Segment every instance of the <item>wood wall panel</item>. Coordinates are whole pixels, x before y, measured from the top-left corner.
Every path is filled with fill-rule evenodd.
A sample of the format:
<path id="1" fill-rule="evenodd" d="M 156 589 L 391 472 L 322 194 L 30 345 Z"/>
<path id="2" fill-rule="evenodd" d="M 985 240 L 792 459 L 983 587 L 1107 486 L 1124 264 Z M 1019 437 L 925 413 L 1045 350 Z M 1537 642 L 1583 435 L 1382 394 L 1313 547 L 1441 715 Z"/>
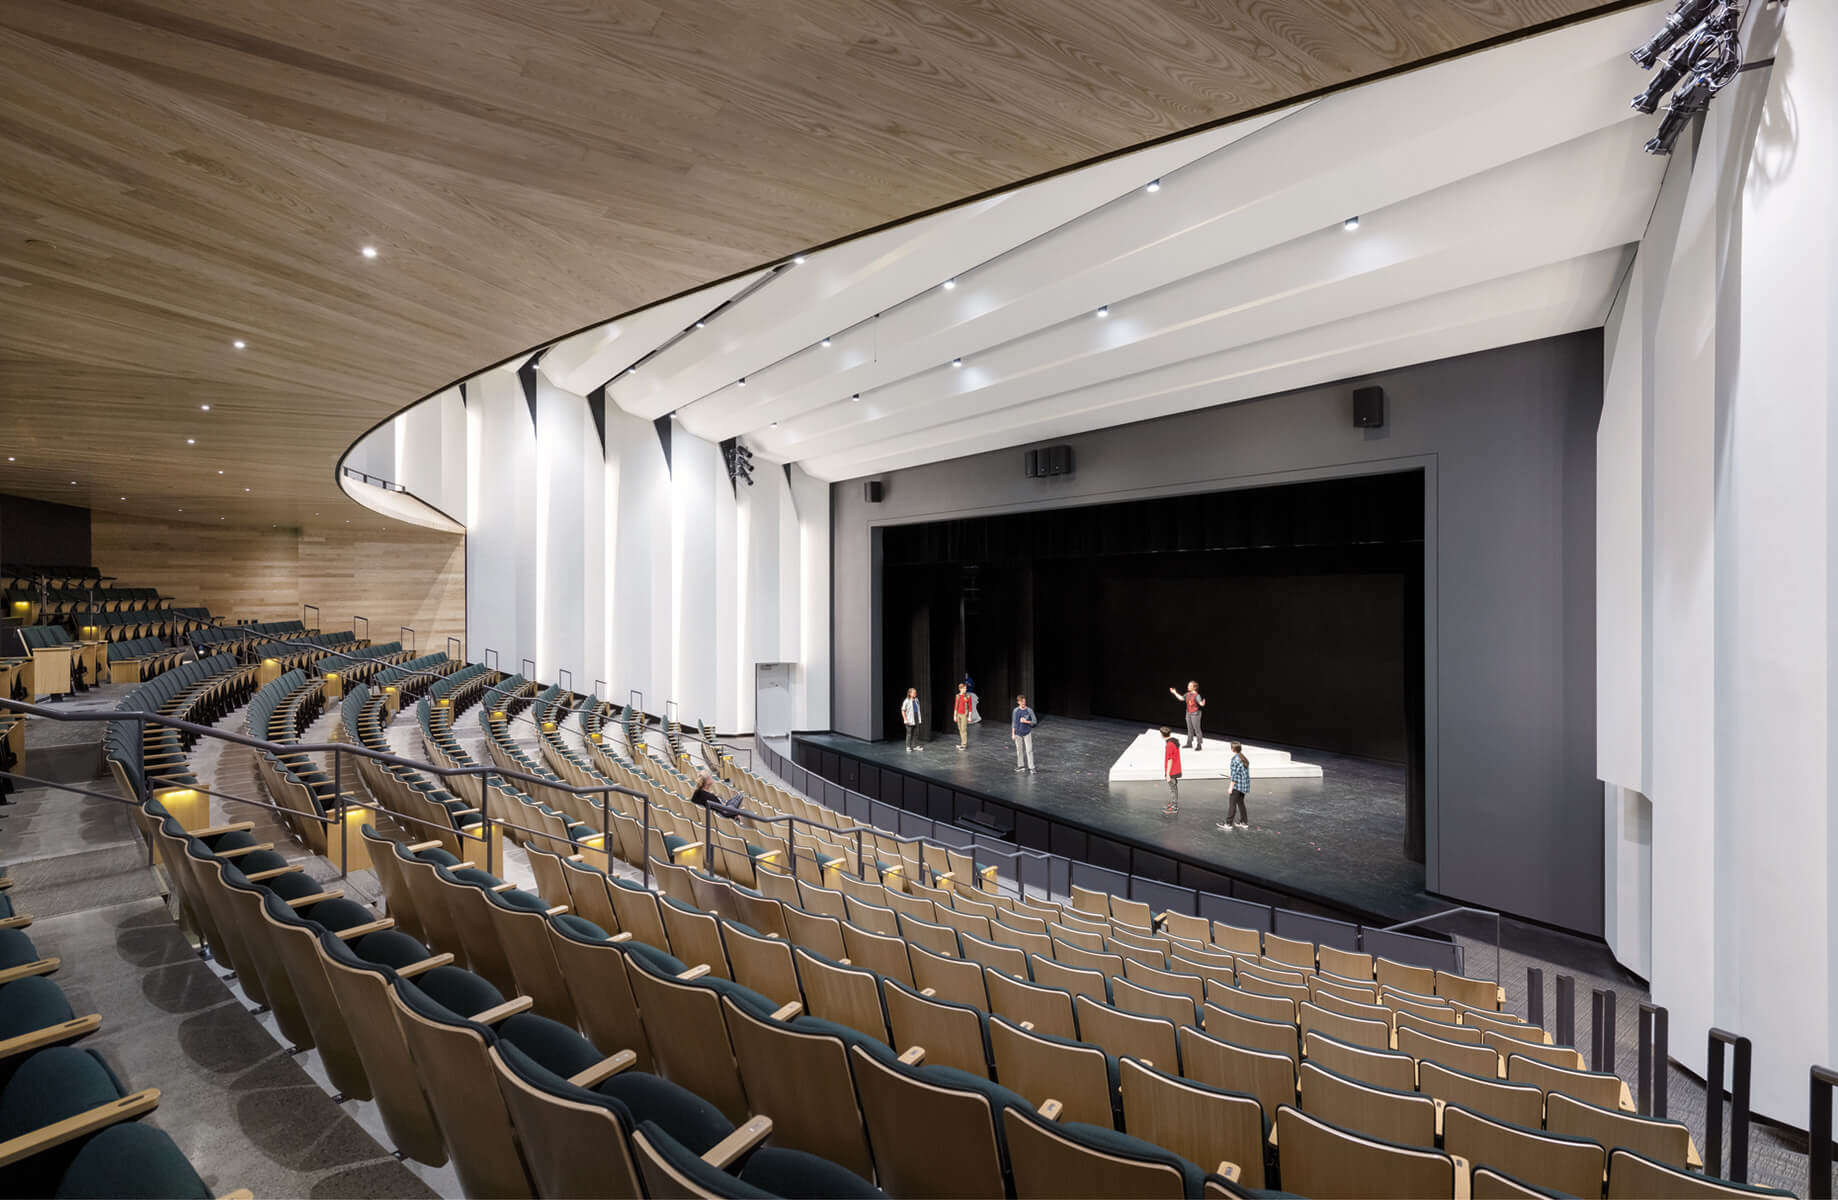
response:
<path id="1" fill-rule="evenodd" d="M 324 630 L 352 628 L 352 615 L 368 617 L 372 641 L 398 640 L 400 626 L 414 627 L 417 646 L 425 652 L 444 648 L 445 637 L 465 637 L 465 545 L 463 537 L 410 528 L 348 532 L 309 532 L 207 526 L 94 512 L 91 527 L 94 565 L 124 586 L 153 586 L 180 605 L 202 605 L 216 615 L 263 620 L 301 618 L 304 604 L 318 605 Z"/>

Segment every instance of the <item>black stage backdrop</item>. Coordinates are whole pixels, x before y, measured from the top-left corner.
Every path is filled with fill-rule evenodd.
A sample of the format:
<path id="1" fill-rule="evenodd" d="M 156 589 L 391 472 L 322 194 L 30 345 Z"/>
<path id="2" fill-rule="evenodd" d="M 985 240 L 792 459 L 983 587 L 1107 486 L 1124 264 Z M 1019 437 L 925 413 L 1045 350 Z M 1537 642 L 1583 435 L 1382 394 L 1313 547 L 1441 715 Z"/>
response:
<path id="1" fill-rule="evenodd" d="M 955 684 L 967 672 L 974 678 L 986 718 L 1004 721 L 1016 692 L 1026 692 L 1041 715 L 1100 716 L 1180 727 L 1182 709 L 1166 691 L 1197 677 L 1208 700 L 1207 730 L 1251 740 L 1407 764 L 1415 831 L 1420 831 L 1423 701 L 1423 475 L 1407 472 L 889 527 L 883 530 L 883 659 L 891 712 L 907 686 L 918 686 L 932 728 L 948 730 Z"/>

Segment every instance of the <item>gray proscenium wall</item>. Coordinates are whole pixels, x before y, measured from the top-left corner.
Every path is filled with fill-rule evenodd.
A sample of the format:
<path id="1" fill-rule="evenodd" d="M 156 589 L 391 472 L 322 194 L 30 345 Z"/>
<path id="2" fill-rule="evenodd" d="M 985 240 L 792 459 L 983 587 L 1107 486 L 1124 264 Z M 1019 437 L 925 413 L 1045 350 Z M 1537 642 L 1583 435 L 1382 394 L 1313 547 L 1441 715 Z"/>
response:
<path id="1" fill-rule="evenodd" d="M 884 501 L 869 505 L 860 479 L 833 486 L 833 717 L 838 733 L 877 739 L 893 706 L 881 675 L 879 527 L 986 513 L 1095 503 L 1422 467 L 1425 473 L 1426 884 L 1430 891 L 1599 937 L 1602 929 L 1602 790 L 1595 773 L 1594 450 L 1602 393 L 1602 338 L 1594 330 L 1411 367 L 1332 385 L 1074 436 L 1075 474 L 1051 479 L 1024 478 L 1021 446 L 883 475 Z M 1352 427 L 1350 390 L 1370 383 L 1385 390 L 1386 426 L 1378 431 Z"/>

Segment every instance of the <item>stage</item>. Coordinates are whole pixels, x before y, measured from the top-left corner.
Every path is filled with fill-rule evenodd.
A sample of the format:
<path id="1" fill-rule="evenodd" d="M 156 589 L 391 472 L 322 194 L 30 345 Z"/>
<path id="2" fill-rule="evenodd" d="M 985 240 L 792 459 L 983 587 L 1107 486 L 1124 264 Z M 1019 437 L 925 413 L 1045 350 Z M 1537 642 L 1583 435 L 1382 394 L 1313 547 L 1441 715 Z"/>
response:
<path id="1" fill-rule="evenodd" d="M 1253 770 L 1249 830 L 1222 831 L 1228 785 L 1224 779 L 1196 778 L 1182 782 L 1179 814 L 1163 815 L 1169 791 L 1159 777 L 1146 781 L 1112 781 L 1110 772 L 1145 729 L 1144 723 L 1043 716 L 1034 744 L 1037 774 L 1017 774 L 1007 722 L 986 720 L 970 727 L 970 749 L 958 751 L 956 733 L 930 732 L 922 750 L 907 752 L 901 740 L 869 742 L 833 733 L 797 734 L 797 762 L 853 790 L 958 823 L 979 808 L 1011 821 L 1021 844 L 1210 890 L 1220 890 L 1229 875 L 1234 895 L 1277 904 L 1312 903 L 1372 923 L 1407 920 L 1447 906 L 1423 891 L 1423 866 L 1404 858 L 1405 783 L 1403 766 L 1286 747 L 1296 762 L 1320 768 L 1317 777 L 1267 778 Z"/>

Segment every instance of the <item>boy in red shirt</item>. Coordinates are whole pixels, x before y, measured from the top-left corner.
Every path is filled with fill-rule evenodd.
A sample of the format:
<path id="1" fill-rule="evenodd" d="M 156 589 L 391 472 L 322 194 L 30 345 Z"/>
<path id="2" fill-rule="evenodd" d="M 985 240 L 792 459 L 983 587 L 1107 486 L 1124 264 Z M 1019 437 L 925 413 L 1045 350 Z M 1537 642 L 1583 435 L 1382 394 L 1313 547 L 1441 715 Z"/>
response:
<path id="1" fill-rule="evenodd" d="M 1163 812 L 1170 815 L 1178 812 L 1178 786 L 1182 771 L 1179 742 L 1172 734 L 1170 727 L 1164 726 L 1159 730 L 1165 741 L 1164 760 L 1164 773 L 1170 793 L 1170 798 Z"/>
<path id="2" fill-rule="evenodd" d="M 960 738 L 959 751 L 967 750 L 967 733 L 972 707 L 972 698 L 969 693 L 967 683 L 960 682 L 954 702 L 954 719 Z"/>

